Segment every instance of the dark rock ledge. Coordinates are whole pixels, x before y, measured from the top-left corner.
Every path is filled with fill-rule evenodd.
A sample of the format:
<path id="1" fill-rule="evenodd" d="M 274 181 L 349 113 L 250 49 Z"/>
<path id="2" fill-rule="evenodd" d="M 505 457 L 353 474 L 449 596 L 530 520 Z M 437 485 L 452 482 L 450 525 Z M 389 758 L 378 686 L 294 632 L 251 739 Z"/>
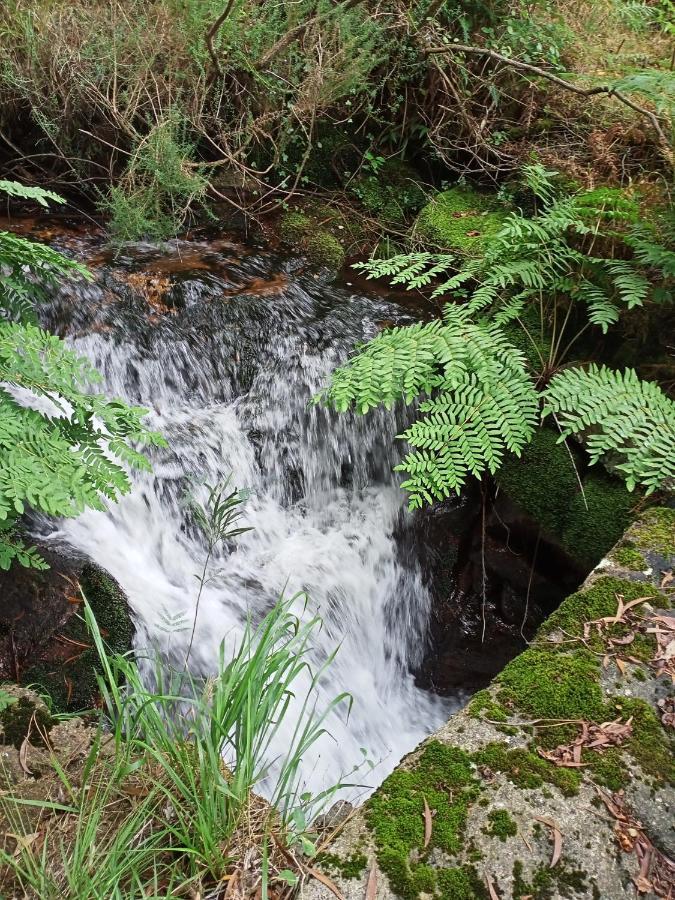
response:
<path id="1" fill-rule="evenodd" d="M 346 900 L 507 898 L 602 898 L 669 897 L 675 894 L 675 816 L 673 658 L 671 601 L 675 594 L 675 509 L 654 508 L 644 513 L 586 580 L 580 591 L 568 597 L 540 628 L 528 649 L 512 660 L 492 683 L 404 760 L 367 803 L 345 818 L 316 865 L 332 878 Z M 315 880 L 303 888 L 304 900 L 333 900 L 332 892 Z"/>

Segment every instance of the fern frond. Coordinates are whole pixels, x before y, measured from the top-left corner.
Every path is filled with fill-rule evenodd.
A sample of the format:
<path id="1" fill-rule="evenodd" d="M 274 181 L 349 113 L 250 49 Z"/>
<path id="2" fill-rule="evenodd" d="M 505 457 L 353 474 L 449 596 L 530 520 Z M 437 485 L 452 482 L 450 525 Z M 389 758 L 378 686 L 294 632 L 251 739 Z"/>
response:
<path id="1" fill-rule="evenodd" d="M 624 475 L 629 490 L 640 484 L 650 493 L 675 479 L 675 403 L 654 383 L 641 380 L 633 370 L 615 371 L 603 366 L 591 365 L 588 370 L 574 368 L 555 375 L 544 395 L 546 405 L 542 415 L 554 414 L 561 428 L 561 440 L 573 435 L 582 436 L 592 464 L 606 456 L 618 457 L 620 461 L 615 467 Z"/>
<path id="2" fill-rule="evenodd" d="M 345 366 L 333 373 L 331 383 L 319 398 L 339 410 L 355 407 L 360 414 L 379 404 L 389 408 L 397 401 L 411 402 L 415 397 L 426 397 L 419 406 L 423 416 L 400 436 L 413 448 L 398 469 L 409 476 L 402 486 L 409 492 L 410 506 L 414 508 L 460 491 L 468 477 L 496 471 L 507 450 L 519 454 L 530 440 L 538 418 L 538 401 L 534 386 L 526 373 L 523 356 L 513 348 L 496 325 L 472 322 L 468 308 L 448 304 L 441 320 L 393 329 L 378 336 Z"/>

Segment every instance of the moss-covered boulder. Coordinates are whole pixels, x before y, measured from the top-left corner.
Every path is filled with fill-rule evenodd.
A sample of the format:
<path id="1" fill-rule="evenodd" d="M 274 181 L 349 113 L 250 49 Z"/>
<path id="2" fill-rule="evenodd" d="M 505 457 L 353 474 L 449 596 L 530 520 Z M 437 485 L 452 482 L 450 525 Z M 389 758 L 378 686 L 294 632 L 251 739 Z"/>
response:
<path id="1" fill-rule="evenodd" d="M 504 900 L 578 898 L 634 898 L 637 876 L 655 886 L 650 896 L 666 896 L 657 885 L 668 884 L 675 852 L 672 825 L 675 803 L 674 737 L 662 701 L 673 693 L 669 676 L 661 672 L 653 623 L 668 616 L 672 598 L 660 572 L 625 574 L 609 556 L 578 592 L 567 598 L 540 629 L 530 648 L 509 663 L 492 684 L 400 763 L 326 850 L 336 862 L 337 885 L 348 900 L 366 896 L 366 885 L 376 883 L 378 900 L 467 900 L 499 896 Z M 670 568 L 675 567 L 675 509 L 652 509 L 627 532 L 649 552 L 648 538 Z M 368 860 L 363 873 L 342 873 L 339 862 L 357 851 Z M 316 882 L 305 895 L 306 900 L 330 900 L 330 891 Z M 602 734 L 620 734 L 603 742 Z"/>
<path id="2" fill-rule="evenodd" d="M 299 210 L 292 210 L 284 213 L 279 220 L 278 233 L 281 240 L 290 249 L 299 254 L 306 256 L 310 263 L 319 268 L 324 267 L 337 271 L 343 267 L 346 257 L 345 248 L 339 239 L 328 229 L 317 225 L 313 217 Z"/>
<path id="3" fill-rule="evenodd" d="M 414 233 L 417 238 L 442 250 L 454 252 L 462 256 L 471 256 L 479 253 L 487 240 L 501 228 L 508 214 L 507 210 L 499 206 L 493 197 L 482 194 L 466 186 L 457 186 L 436 195 L 421 211 L 415 225 Z"/>
<path id="4" fill-rule="evenodd" d="M 557 541 L 569 555 L 588 571 L 613 547 L 630 523 L 632 511 L 640 499 L 639 495 L 628 491 L 621 480 L 608 474 L 599 466 L 585 469 L 582 456 L 558 441 L 559 435 L 551 429 L 540 428 L 520 458 L 508 457 L 500 469 L 497 478 L 501 487 L 518 506 L 538 523 L 547 537 Z"/>
<path id="5" fill-rule="evenodd" d="M 86 596 L 103 638 L 113 652 L 126 653 L 132 648 L 134 627 L 124 593 L 118 583 L 103 569 L 91 561 L 48 549 L 41 551 L 50 568 L 42 571 L 12 567 L 7 573 L 0 573 L 0 595 L 3 601 L 0 611 L 0 678 L 32 686 L 50 697 L 56 711 L 76 711 L 94 706 L 98 696 L 96 674 L 99 669 L 99 659 L 82 616 L 83 595 Z"/>

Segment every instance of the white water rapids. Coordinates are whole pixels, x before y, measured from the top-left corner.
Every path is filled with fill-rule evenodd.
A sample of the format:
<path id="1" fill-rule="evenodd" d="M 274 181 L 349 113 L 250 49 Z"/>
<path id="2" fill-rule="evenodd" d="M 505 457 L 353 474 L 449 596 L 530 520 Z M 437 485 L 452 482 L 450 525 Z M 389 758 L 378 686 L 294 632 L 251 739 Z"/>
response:
<path id="1" fill-rule="evenodd" d="M 357 343 L 377 332 L 377 322 L 402 316 L 390 301 L 353 295 L 286 268 L 287 284 L 268 293 L 245 288 L 256 279 L 270 279 L 271 258 L 230 251 L 227 257 L 203 247 L 209 266 L 172 277 L 177 313 L 150 317 L 147 302 L 121 284 L 124 270 L 151 271 L 162 253 L 142 246 L 101 271 L 96 284 L 68 292 L 55 302 L 51 325 L 60 326 L 75 349 L 90 358 L 102 374 L 105 392 L 151 409 L 147 425 L 164 433 L 170 449 L 152 451 L 153 474 L 133 473 L 134 491 L 104 512 L 89 511 L 78 518 L 61 522 L 53 539 L 63 540 L 93 558 L 120 582 L 136 615 L 138 646 L 156 646 L 177 664 L 184 659 L 198 589 L 196 578 L 205 556 L 204 537 L 187 523 L 183 499 L 191 477 L 214 484 L 231 472 L 234 485 L 251 490 L 243 523 L 252 527 L 214 565 L 223 571 L 206 586 L 201 601 L 190 665 L 204 674 L 214 670 L 220 642 L 240 635 L 248 613 L 257 622 L 281 594 L 308 593 L 306 617 L 318 612 L 325 625 L 316 635 L 311 657 L 317 668 L 339 644 L 338 655 L 320 685 L 319 709 L 341 691 L 351 692 L 354 703 L 348 718 L 345 705 L 328 716 L 328 732 L 303 760 L 302 777 L 308 790 L 318 792 L 363 760 L 362 747 L 377 765 L 372 772 L 358 773 L 361 782 L 375 788 L 403 756 L 446 718 L 452 705 L 416 688 L 410 671 L 424 651 L 430 600 L 417 563 L 403 557 L 395 535 L 406 528 L 405 499 L 391 470 L 398 460 L 394 437 L 401 427 L 392 413 L 374 413 L 364 418 L 331 415 L 307 402 Z M 295 724 L 289 716 L 278 736 L 276 751 L 284 751 Z M 183 631 L 174 627 L 182 616 Z"/>

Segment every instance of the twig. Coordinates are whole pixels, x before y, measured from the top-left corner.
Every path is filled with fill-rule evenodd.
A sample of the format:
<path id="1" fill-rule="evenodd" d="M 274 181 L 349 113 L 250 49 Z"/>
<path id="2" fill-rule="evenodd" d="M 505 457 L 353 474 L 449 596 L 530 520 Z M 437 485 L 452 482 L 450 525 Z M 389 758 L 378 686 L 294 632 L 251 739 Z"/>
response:
<path id="1" fill-rule="evenodd" d="M 229 15 L 234 4 L 234 0 L 228 0 L 227 6 L 210 27 L 206 33 L 205 38 L 206 45 L 212 62 L 215 74 L 222 77 L 222 71 L 215 51 L 213 42 L 215 37 Z"/>
<path id="2" fill-rule="evenodd" d="M 591 96 L 603 94 L 615 98 L 649 120 L 670 159 L 672 160 L 672 149 L 658 118 L 652 111 L 636 103 L 624 94 L 610 85 L 600 85 L 590 88 L 582 88 L 538 66 L 507 57 L 491 49 L 461 44 L 451 44 L 451 45 L 427 48 L 424 52 L 428 55 L 462 52 L 478 56 L 486 57 L 520 71 L 525 71 L 544 78 L 561 87 L 582 96 Z"/>

